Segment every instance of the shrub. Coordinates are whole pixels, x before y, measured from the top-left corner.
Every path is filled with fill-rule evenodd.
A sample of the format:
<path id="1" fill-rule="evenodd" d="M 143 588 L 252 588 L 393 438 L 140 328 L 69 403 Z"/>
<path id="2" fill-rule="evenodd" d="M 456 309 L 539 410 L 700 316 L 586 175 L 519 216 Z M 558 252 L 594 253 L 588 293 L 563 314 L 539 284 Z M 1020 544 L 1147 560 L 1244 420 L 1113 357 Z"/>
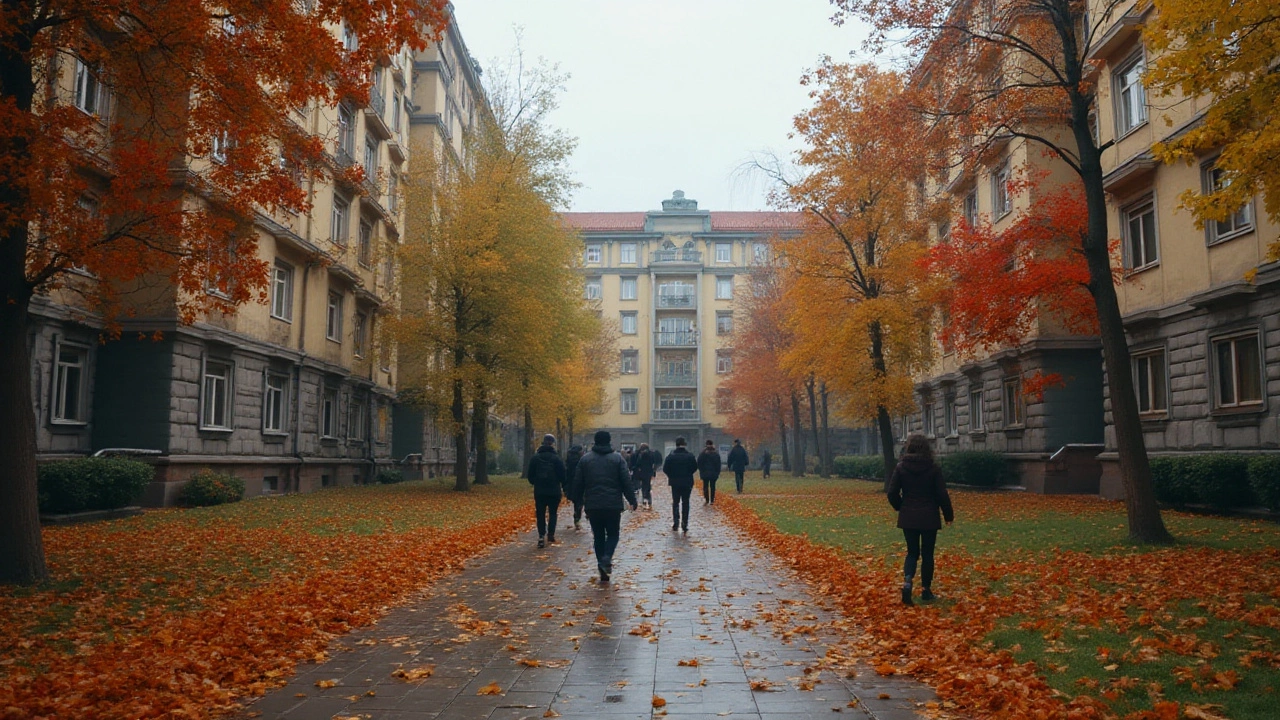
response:
<path id="1" fill-rule="evenodd" d="M 1157 499 L 1161 502 L 1177 505 L 1195 502 L 1197 493 L 1187 480 L 1186 474 L 1181 471 L 1180 458 L 1170 457 L 1152 457 L 1150 463 L 1153 483 Z"/>
<path id="2" fill-rule="evenodd" d="M 376 479 L 379 484 L 397 484 L 404 481 L 404 475 L 399 469 L 382 469 L 377 474 Z"/>
<path id="3" fill-rule="evenodd" d="M 884 464 L 883 457 L 879 455 L 858 455 L 836 456 L 834 462 L 836 474 L 840 477 L 848 478 L 877 479 L 884 479 Z"/>
<path id="4" fill-rule="evenodd" d="M 120 458 L 84 458 L 43 464 L 38 469 L 38 504 L 41 512 L 55 514 L 116 509 L 127 505 L 138 497 L 155 476 L 152 466 L 144 462 Z"/>
<path id="5" fill-rule="evenodd" d="M 1172 504 L 1201 503 L 1220 508 L 1244 507 L 1257 504 L 1251 484 L 1247 455 L 1226 453 L 1188 455 L 1153 458 L 1151 462 L 1153 481 L 1158 499 Z"/>
<path id="6" fill-rule="evenodd" d="M 243 480 L 229 473 L 219 473 L 209 470 L 201 470 L 192 476 L 179 493 L 179 502 L 188 507 L 211 506 L 240 501 L 244 495 L 245 487 Z"/>
<path id="7" fill-rule="evenodd" d="M 938 463 L 947 482 L 957 484 L 985 487 L 996 487 L 1015 483 L 1017 478 L 1003 455 L 997 452 L 987 451 L 960 451 L 939 456 Z"/>
<path id="8" fill-rule="evenodd" d="M 1247 469 L 1249 483 L 1258 501 L 1273 511 L 1280 512 L 1280 454 L 1257 455 L 1248 460 Z"/>
<path id="9" fill-rule="evenodd" d="M 497 456 L 497 460 L 495 466 L 495 472 L 500 473 L 518 473 L 521 471 L 520 462 L 520 457 L 515 451 L 504 449 Z"/>

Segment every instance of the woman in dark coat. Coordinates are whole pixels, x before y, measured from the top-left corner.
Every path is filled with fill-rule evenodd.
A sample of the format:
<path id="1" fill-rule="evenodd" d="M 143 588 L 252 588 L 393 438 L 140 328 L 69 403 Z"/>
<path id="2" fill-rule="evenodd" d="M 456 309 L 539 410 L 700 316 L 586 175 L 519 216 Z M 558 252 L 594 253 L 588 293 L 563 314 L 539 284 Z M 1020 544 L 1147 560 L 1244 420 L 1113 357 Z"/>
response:
<path id="1" fill-rule="evenodd" d="M 931 590 L 934 567 L 934 551 L 938 529 L 942 527 L 939 516 L 939 510 L 948 525 L 954 521 L 954 511 L 940 470 L 934 460 L 929 442 L 924 436 L 916 434 L 908 438 L 904 454 L 891 476 L 888 494 L 889 503 L 898 511 L 897 527 L 903 530 L 907 546 L 907 554 L 904 563 L 904 583 L 902 589 L 902 603 L 912 605 L 912 589 L 917 561 L 921 561 L 922 600 L 930 601 L 936 598 Z"/>

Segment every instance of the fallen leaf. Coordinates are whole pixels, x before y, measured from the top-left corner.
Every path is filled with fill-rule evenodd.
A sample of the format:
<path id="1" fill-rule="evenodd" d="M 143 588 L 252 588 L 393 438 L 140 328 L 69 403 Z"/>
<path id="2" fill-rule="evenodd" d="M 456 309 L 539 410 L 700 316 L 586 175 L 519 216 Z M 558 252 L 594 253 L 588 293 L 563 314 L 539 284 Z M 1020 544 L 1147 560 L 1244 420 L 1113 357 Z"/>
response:
<path id="1" fill-rule="evenodd" d="M 661 708 L 667 705 L 667 701 L 660 696 L 656 694 L 652 696 L 652 706 L 655 708 Z"/>
<path id="2" fill-rule="evenodd" d="M 497 682 L 492 682 L 482 687 L 477 691 L 477 695 L 502 695 L 502 690 Z"/>

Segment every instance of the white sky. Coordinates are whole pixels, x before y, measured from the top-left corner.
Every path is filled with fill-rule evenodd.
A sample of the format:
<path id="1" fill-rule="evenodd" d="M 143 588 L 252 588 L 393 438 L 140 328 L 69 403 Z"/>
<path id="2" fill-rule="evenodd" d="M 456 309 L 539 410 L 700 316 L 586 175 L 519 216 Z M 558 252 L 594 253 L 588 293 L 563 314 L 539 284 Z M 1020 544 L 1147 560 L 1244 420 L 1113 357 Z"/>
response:
<path id="1" fill-rule="evenodd" d="M 580 139 L 572 164 L 576 180 L 581 183 L 572 211 L 653 210 L 678 187 L 703 210 L 767 210 L 764 180 L 735 172 L 754 152 L 771 149 L 784 155 L 798 146 L 787 138 L 793 117 L 808 106 L 807 90 L 799 85 L 799 77 L 825 53 L 842 60 L 858 49 L 867 31 L 858 25 L 833 26 L 829 0 L 462 0 L 454 0 L 458 27 L 473 56 L 485 67 L 510 56 L 515 43 L 515 27 L 522 27 L 526 59 L 546 57 L 572 76 L 553 123 Z"/>

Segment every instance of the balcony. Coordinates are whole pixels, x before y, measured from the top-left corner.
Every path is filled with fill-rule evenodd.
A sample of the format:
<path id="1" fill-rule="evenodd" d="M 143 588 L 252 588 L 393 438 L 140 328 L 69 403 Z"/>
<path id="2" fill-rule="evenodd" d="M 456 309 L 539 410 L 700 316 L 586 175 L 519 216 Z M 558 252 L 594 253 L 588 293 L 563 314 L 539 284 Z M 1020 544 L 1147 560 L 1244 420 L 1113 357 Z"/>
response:
<path id="1" fill-rule="evenodd" d="M 687 330 L 683 331 L 666 332 L 660 331 L 655 333 L 655 347 L 697 347 L 698 343 L 698 331 L 694 330 Z"/>
<path id="2" fill-rule="evenodd" d="M 696 309 L 697 305 L 697 297 L 694 293 L 664 294 L 660 292 L 656 297 L 657 309 Z"/>
<path id="3" fill-rule="evenodd" d="M 697 409 L 654 409 L 652 417 L 653 422 L 690 421 L 700 421 L 700 411 Z"/>
<path id="4" fill-rule="evenodd" d="M 697 387 L 697 374 L 692 372 L 688 373 L 669 373 L 657 372 L 654 376 L 654 386 L 666 388 L 693 388 Z"/>
<path id="5" fill-rule="evenodd" d="M 366 120 L 366 127 L 383 140 L 391 138 L 392 132 L 386 120 L 385 114 L 387 110 L 386 105 L 386 100 L 378 88 L 375 86 L 370 88 L 369 103 L 363 108 Z"/>
<path id="6" fill-rule="evenodd" d="M 674 263 L 702 264 L 702 252 L 694 249 L 680 248 L 682 249 L 667 249 L 651 251 L 650 264 Z"/>

